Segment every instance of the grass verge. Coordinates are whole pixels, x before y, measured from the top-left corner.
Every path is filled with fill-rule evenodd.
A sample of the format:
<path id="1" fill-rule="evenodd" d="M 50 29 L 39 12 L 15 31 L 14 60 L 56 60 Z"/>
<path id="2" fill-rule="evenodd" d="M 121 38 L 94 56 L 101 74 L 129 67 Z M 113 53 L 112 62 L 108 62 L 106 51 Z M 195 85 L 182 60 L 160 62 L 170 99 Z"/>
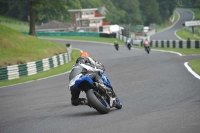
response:
<path id="1" fill-rule="evenodd" d="M 109 43 L 114 44 L 115 40 L 116 41 L 120 44 L 118 45 L 122 45 L 126 44 L 122 41 L 116 38 L 112 38 L 98 37 L 93 37 L 79 36 L 40 36 L 41 38 L 45 37 L 43 38 L 48 38 L 63 39 L 75 40 L 90 41 L 98 42 Z"/>
<path id="2" fill-rule="evenodd" d="M 74 65 L 77 58 L 78 56 L 79 58 L 80 52 L 79 50 L 73 50 L 72 52 L 71 59 L 72 57 L 72 61 L 68 63 L 57 67 L 50 70 L 39 73 L 34 75 L 22 77 L 17 79 L 9 80 L 0 82 L 0 87 L 5 86 L 21 83 L 25 82 L 32 81 L 43 78 L 59 74 L 64 73 L 70 70 L 71 70 L 72 66 Z"/>
<path id="3" fill-rule="evenodd" d="M 46 58 L 53 57 L 51 56 L 57 55 L 62 53 L 66 53 L 66 46 L 56 43 L 52 41 L 42 40 L 38 38 L 33 36 L 25 35 L 21 33 L 6 26 L 0 24 L 0 67 L 3 66 L 13 65 L 18 64 L 22 64 L 28 62 L 40 60 Z"/>
<path id="4" fill-rule="evenodd" d="M 199 75 L 200 75 L 200 59 L 198 60 L 194 60 L 188 63 L 188 64 L 193 70 L 194 71 Z"/>
<path id="5" fill-rule="evenodd" d="M 188 31 L 184 28 L 185 29 L 178 30 L 176 33 L 179 37 L 185 40 L 187 40 L 189 38 L 192 40 L 200 40 L 200 38 L 199 34 L 192 34 L 192 33 Z"/>

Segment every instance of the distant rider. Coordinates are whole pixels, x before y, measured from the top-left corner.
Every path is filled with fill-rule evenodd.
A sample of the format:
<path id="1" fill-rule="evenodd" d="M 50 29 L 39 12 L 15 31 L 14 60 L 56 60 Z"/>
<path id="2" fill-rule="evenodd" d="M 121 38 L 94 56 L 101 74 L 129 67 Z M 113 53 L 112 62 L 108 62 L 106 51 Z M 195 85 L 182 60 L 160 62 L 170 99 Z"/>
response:
<path id="1" fill-rule="evenodd" d="M 115 48 L 118 50 L 119 46 L 118 42 L 116 40 L 114 43 Z"/>
<path id="2" fill-rule="evenodd" d="M 75 71 L 77 67 L 81 66 L 78 64 L 84 63 L 83 64 L 102 69 L 103 72 L 105 70 L 103 65 L 99 62 L 98 62 L 91 58 L 87 52 L 81 52 L 80 56 L 81 57 L 77 58 L 76 63 L 73 67 L 71 71 L 69 76 L 69 80 L 72 80 L 74 76 L 75 76 L 81 73 L 85 75 L 86 74 L 92 78 L 94 82 L 94 86 L 98 88 L 104 92 L 107 91 L 111 91 L 110 88 L 106 87 L 103 83 L 103 81 L 100 75 L 99 76 L 100 72 L 99 71 L 92 73 L 90 73 L 88 74 L 88 70 L 82 67 L 81 68 L 81 70 Z M 79 98 L 80 92 L 81 91 L 76 89 L 72 87 L 70 88 L 71 94 L 71 104 L 75 106 L 80 105 L 88 105 L 88 100 L 84 98 Z"/>
<path id="3" fill-rule="evenodd" d="M 127 47 L 129 45 L 131 45 L 131 40 L 129 38 L 126 42 Z"/>
<path id="4" fill-rule="evenodd" d="M 150 43 L 147 38 L 146 40 L 145 38 L 144 44 L 143 42 L 144 46 L 145 51 L 147 47 L 150 47 Z"/>

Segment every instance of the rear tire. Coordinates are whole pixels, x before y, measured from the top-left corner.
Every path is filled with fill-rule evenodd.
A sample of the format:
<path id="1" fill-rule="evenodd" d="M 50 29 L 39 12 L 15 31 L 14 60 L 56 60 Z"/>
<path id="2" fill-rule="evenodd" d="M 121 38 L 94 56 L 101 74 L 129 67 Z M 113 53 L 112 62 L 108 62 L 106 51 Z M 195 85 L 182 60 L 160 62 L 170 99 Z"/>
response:
<path id="1" fill-rule="evenodd" d="M 86 93 L 87 98 L 89 102 L 92 106 L 92 107 L 98 111 L 98 112 L 102 114 L 106 114 L 110 111 L 110 107 L 108 103 L 102 98 L 96 95 L 98 95 L 98 92 L 94 91 L 93 89 L 89 89 Z"/>

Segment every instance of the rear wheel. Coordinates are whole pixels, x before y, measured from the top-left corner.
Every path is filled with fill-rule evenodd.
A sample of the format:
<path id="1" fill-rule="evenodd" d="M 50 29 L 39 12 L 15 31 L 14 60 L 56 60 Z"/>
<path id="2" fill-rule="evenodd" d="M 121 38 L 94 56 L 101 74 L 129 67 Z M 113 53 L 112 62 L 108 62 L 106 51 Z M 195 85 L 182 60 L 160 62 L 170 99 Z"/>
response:
<path id="1" fill-rule="evenodd" d="M 87 91 L 86 94 L 87 98 L 89 102 L 92 106 L 92 107 L 98 111 L 99 113 L 103 114 L 107 114 L 109 112 L 110 108 L 110 107 L 105 99 L 96 91 L 92 89 L 91 89 Z"/>

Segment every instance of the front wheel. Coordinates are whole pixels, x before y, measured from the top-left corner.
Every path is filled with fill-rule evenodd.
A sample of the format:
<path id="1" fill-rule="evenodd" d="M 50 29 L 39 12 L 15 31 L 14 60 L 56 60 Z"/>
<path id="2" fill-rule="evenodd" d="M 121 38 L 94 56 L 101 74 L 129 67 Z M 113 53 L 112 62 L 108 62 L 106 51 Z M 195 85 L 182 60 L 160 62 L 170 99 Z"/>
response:
<path id="1" fill-rule="evenodd" d="M 86 93 L 87 98 L 89 102 L 92 106 L 92 107 L 98 111 L 98 112 L 102 114 L 106 114 L 110 111 L 110 107 L 105 99 L 96 91 L 92 89 L 89 89 Z"/>
<path id="2" fill-rule="evenodd" d="M 119 99 L 117 97 L 116 99 L 116 103 L 115 108 L 120 109 L 122 108 L 122 105 Z"/>

